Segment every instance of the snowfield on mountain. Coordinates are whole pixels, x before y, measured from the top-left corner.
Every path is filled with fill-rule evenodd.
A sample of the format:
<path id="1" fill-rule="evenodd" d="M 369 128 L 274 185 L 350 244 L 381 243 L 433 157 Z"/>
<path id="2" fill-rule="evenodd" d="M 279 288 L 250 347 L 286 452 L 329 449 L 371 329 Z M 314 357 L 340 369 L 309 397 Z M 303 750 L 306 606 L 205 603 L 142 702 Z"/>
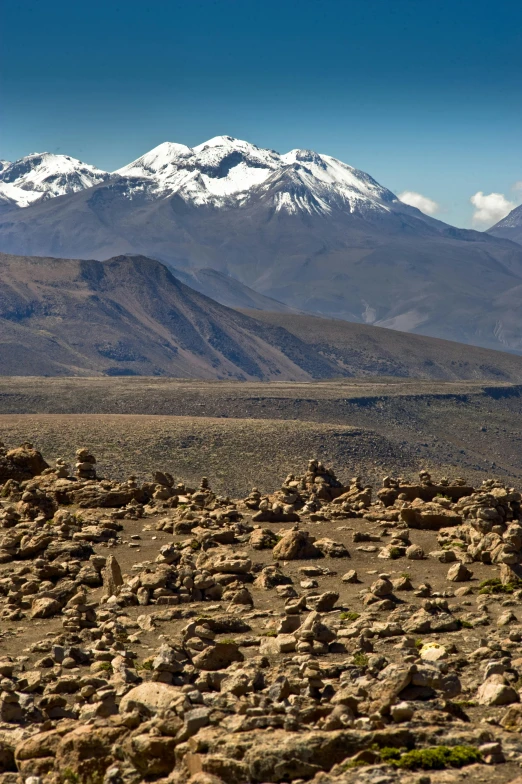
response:
<path id="1" fill-rule="evenodd" d="M 63 156 L 33 154 L 0 170 L 0 252 L 20 255 L 104 260 L 118 255 L 145 255 L 165 263 L 184 280 L 223 304 L 246 308 L 288 309 L 447 339 L 487 347 L 522 352 L 520 294 L 522 283 L 522 246 L 489 233 L 454 228 L 406 204 L 369 175 L 330 156 L 307 150 L 295 150 L 282 154 L 227 136 L 220 136 L 194 147 L 166 142 L 111 174 Z"/>

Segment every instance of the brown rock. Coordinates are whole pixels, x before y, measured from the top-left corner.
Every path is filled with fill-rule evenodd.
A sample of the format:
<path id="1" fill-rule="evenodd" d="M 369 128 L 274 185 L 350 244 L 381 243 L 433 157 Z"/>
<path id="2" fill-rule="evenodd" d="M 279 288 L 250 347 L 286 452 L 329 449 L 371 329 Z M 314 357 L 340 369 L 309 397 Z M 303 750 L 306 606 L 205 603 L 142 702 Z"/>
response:
<path id="1" fill-rule="evenodd" d="M 425 556 L 423 548 L 420 545 L 412 544 L 406 548 L 406 558 L 410 560 L 422 560 Z"/>
<path id="2" fill-rule="evenodd" d="M 56 752 L 62 737 L 63 733 L 54 730 L 50 730 L 33 735 L 19 743 L 16 747 L 15 752 L 16 765 L 19 771 L 26 776 L 35 775 L 44 775 L 53 769 Z"/>
<path id="3" fill-rule="evenodd" d="M 477 694 L 477 700 L 480 705 L 506 705 L 519 702 L 519 696 L 515 689 L 506 683 L 503 676 L 498 674 L 492 674 L 479 688 Z"/>
<path id="4" fill-rule="evenodd" d="M 307 596 L 306 602 L 308 607 L 319 612 L 330 612 L 334 607 L 339 598 L 339 593 L 332 591 L 328 591 L 316 596 Z"/>
<path id="5" fill-rule="evenodd" d="M 401 519 L 407 523 L 410 528 L 428 530 L 438 530 L 443 527 L 455 526 L 461 524 L 462 520 L 461 516 L 455 512 L 440 505 L 434 502 L 426 503 L 417 498 L 409 507 L 402 508 L 400 512 Z"/>
<path id="6" fill-rule="evenodd" d="M 251 532 L 249 543 L 252 548 L 258 550 L 273 548 L 277 543 L 277 537 L 270 529 L 264 528 L 259 528 Z"/>
<path id="7" fill-rule="evenodd" d="M 371 593 L 378 597 L 382 597 L 390 595 L 393 591 L 393 585 L 389 578 L 384 575 L 380 575 L 378 580 L 373 583 L 371 587 Z"/>
<path id="8" fill-rule="evenodd" d="M 145 733 L 128 738 L 123 745 L 124 754 L 128 758 L 139 773 L 147 777 L 152 776 L 166 775 L 172 770 L 175 764 L 175 748 L 177 743 L 176 738 L 145 734 Z"/>
<path id="9" fill-rule="evenodd" d="M 469 581 L 474 574 L 461 562 L 457 562 L 449 568 L 447 575 L 447 580 L 454 582 L 462 582 Z"/>
<path id="10" fill-rule="evenodd" d="M 105 590 L 105 594 L 110 597 L 118 593 L 120 588 L 123 584 L 123 579 L 120 566 L 116 558 L 112 555 L 107 557 L 105 566 L 102 571 L 103 582 L 103 586 Z"/>
<path id="11" fill-rule="evenodd" d="M 25 443 L 19 447 L 6 452 L 2 450 L 3 454 L 0 453 L 0 484 L 12 479 L 20 482 L 28 480 L 35 476 L 40 475 L 43 471 L 49 467 L 40 452 L 34 449 L 31 443 Z"/>
<path id="12" fill-rule="evenodd" d="M 171 709 L 176 702 L 179 701 L 181 693 L 179 688 L 168 684 L 157 682 L 145 682 L 130 690 L 121 700 L 119 710 L 120 714 L 124 714 L 135 710 L 145 715 L 151 716 L 163 711 Z"/>
<path id="13" fill-rule="evenodd" d="M 61 771 L 68 770 L 75 774 L 80 782 L 101 781 L 107 769 L 114 761 L 115 756 L 114 745 L 119 744 L 126 731 L 124 727 L 98 727 L 87 725 L 81 725 L 64 736 L 59 743 L 56 754 L 56 768 Z"/>
<path id="14" fill-rule="evenodd" d="M 243 655 L 239 650 L 237 644 L 230 642 L 220 642 L 209 646 L 193 658 L 193 665 L 199 669 L 212 671 L 217 670 L 224 669 L 234 662 L 241 662 L 245 659 Z"/>
<path id="15" fill-rule="evenodd" d="M 323 554 L 314 546 L 315 538 L 307 532 L 293 529 L 285 534 L 274 548 L 273 551 L 274 558 L 281 560 L 295 560 L 313 558 L 320 558 Z"/>
<path id="16" fill-rule="evenodd" d="M 37 599 L 33 602 L 31 612 L 31 618 L 48 618 L 53 616 L 60 612 L 63 606 L 55 599 L 48 597 L 42 597 L 44 598 Z"/>

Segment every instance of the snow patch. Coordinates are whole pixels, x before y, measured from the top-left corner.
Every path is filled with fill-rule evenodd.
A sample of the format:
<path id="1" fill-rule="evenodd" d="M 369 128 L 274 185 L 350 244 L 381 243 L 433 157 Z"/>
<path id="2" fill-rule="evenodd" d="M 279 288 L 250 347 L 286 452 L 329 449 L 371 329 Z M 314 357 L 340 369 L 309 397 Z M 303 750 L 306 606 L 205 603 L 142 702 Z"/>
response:
<path id="1" fill-rule="evenodd" d="M 356 214 L 391 210 L 396 197 L 367 174 L 332 157 L 303 149 L 294 149 L 284 155 L 229 136 L 217 136 L 193 148 L 173 142 L 164 142 L 129 164 L 109 174 L 68 156 L 35 153 L 0 170 L 0 194 L 24 208 L 35 201 L 91 187 L 112 177 L 125 177 L 126 183 L 121 192 L 128 198 L 145 192 L 150 199 L 167 198 L 176 194 L 194 206 L 209 205 L 219 208 L 244 207 L 265 193 L 272 200 L 276 211 L 285 211 L 290 214 L 330 214 L 335 209 Z"/>

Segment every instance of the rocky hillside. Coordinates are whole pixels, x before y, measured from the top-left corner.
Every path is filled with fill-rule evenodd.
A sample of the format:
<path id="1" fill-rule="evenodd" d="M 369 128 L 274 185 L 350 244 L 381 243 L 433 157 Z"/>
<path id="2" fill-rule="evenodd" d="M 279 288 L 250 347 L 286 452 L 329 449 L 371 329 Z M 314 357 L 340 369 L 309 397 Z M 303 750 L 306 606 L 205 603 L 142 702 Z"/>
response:
<path id="1" fill-rule="evenodd" d="M 518 379 L 521 367 L 519 356 L 477 347 L 464 346 L 459 343 L 335 319 L 320 318 L 304 314 L 295 314 L 279 312 L 262 312 L 244 309 L 244 313 L 254 316 L 263 323 L 284 328 L 310 346 L 328 361 L 333 362 L 344 372 L 354 376 L 391 376 L 445 380 L 482 379 L 499 380 Z"/>
<path id="2" fill-rule="evenodd" d="M 176 377 L 258 379 L 279 378 L 305 380 L 314 377 L 329 377 L 337 371 L 334 366 L 285 330 L 265 325 L 213 301 L 182 284 L 161 263 L 142 257 L 121 256 L 105 261 L 17 257 L 0 254 L 0 322 L 2 326 L 0 341 L 0 372 L 4 375 L 165 375 Z"/>
<path id="3" fill-rule="evenodd" d="M 162 263 L 143 257 L 121 256 L 106 261 L 21 257 L 0 254 L 0 374 L 49 376 L 72 375 L 137 375 L 208 379 L 310 380 L 344 376 L 383 375 L 438 379 L 522 380 L 522 359 L 517 356 L 366 326 L 287 313 L 263 313 L 260 309 L 240 312 L 221 305 L 180 282 Z M 232 302 L 247 300 L 252 307 L 286 308 L 238 285 L 237 297 Z M 222 292 L 225 277 L 211 271 L 203 279 Z"/>
<path id="4" fill-rule="evenodd" d="M 141 784 L 253 784 L 315 781 L 324 784 L 405 784 L 491 781 L 516 784 L 522 762 L 520 686 L 522 663 L 519 653 L 522 626 L 516 609 L 522 595 L 521 493 L 490 479 L 475 489 L 462 478 L 436 478 L 424 471 L 412 480 L 387 477 L 376 491 L 357 477 L 344 485 L 332 469 L 313 459 L 301 473 L 287 475 L 277 491 L 267 496 L 254 489 L 245 497 L 232 500 L 215 494 L 205 477 L 193 487 L 159 469 L 144 483 L 99 478 L 96 458 L 86 447 L 77 450 L 74 467 L 62 458 L 50 466 L 29 443 L 12 450 L 0 445 L 0 615 L 3 619 L 0 708 L 0 776 L 3 784 Z"/>

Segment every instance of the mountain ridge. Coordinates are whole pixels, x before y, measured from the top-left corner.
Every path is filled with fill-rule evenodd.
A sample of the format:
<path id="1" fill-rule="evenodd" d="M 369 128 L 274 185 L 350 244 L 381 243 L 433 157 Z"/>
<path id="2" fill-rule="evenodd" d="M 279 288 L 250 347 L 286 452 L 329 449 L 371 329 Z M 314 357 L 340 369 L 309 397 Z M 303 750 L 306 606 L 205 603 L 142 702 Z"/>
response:
<path id="1" fill-rule="evenodd" d="M 304 381 L 370 375 L 442 379 L 470 379 L 522 381 L 522 358 L 512 355 L 347 322 L 327 320 L 289 312 L 240 311 L 223 306 L 182 283 L 161 262 L 141 256 L 118 256 L 106 261 L 20 257 L 0 254 L 0 375 L 93 376 L 152 376 L 220 380 Z"/>
<path id="2" fill-rule="evenodd" d="M 507 239 L 522 245 L 522 204 L 513 209 L 510 213 L 489 229 L 487 231 L 488 234 L 501 238 Z"/>
<path id="3" fill-rule="evenodd" d="M 494 348 L 522 352 L 519 326 L 522 315 L 518 293 L 522 280 L 522 247 L 504 238 L 449 226 L 405 204 L 372 177 L 329 156 L 298 149 L 282 155 L 230 137 L 217 137 L 193 148 L 167 142 L 133 162 L 88 188 L 44 199 L 22 208 L 4 204 L 0 208 L 0 251 L 22 255 L 104 259 L 123 254 L 150 256 L 189 276 L 202 269 L 213 269 L 221 281 L 199 280 L 200 289 L 226 303 L 244 307 L 253 306 L 250 291 L 295 310 Z"/>

